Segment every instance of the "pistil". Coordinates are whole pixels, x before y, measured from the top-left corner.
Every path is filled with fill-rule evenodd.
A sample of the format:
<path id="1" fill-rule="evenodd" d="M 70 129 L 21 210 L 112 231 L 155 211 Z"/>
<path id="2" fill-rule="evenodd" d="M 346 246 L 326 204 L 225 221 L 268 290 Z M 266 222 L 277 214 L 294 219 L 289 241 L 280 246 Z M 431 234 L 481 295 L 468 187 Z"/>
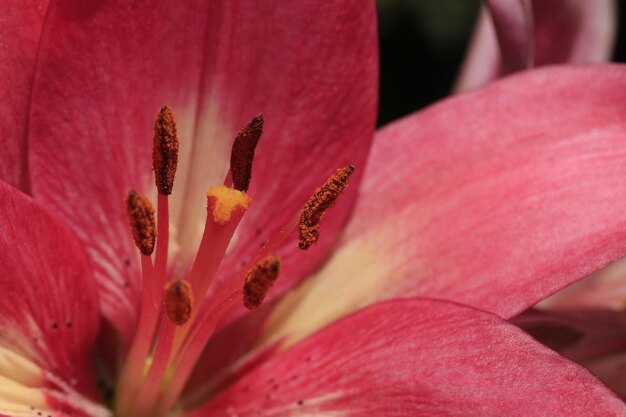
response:
<path id="1" fill-rule="evenodd" d="M 189 276 L 189 281 L 196 298 L 191 314 L 191 318 L 188 323 L 177 330 L 174 343 L 174 352 L 178 352 L 189 332 L 207 292 L 219 267 L 237 227 L 243 216 L 251 204 L 251 199 L 244 193 L 222 185 L 211 188 L 207 194 L 207 217 L 202 240 Z"/>

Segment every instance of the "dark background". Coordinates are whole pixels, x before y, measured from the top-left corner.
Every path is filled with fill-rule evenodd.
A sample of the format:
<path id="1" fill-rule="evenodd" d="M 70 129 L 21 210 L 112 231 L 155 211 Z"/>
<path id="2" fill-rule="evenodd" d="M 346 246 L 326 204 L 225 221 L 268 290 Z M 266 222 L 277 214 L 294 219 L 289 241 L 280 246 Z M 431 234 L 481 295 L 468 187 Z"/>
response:
<path id="1" fill-rule="evenodd" d="M 480 0 L 378 0 L 378 19 L 380 46 L 380 98 L 378 124 L 383 124 L 421 108 L 448 95 L 464 57 L 465 51 L 472 34 L 474 22 L 481 4 Z M 619 25 L 613 61 L 626 62 L 626 23 Z M 618 7 L 618 22 L 626 22 L 626 7 Z"/>

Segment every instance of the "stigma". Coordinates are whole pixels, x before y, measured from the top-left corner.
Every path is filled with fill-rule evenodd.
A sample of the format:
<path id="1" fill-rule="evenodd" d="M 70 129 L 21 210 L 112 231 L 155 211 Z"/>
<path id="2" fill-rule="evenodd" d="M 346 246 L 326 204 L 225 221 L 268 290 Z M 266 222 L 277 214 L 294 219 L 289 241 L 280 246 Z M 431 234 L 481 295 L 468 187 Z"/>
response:
<path id="1" fill-rule="evenodd" d="M 233 188 L 228 187 L 224 185 L 219 185 L 217 186 L 211 187 L 207 193 L 207 205 L 215 223 L 220 225 L 224 225 L 230 221 L 234 212 L 238 210 L 243 211 L 247 210 L 249 207 L 251 202 L 251 198 L 243 192 Z"/>

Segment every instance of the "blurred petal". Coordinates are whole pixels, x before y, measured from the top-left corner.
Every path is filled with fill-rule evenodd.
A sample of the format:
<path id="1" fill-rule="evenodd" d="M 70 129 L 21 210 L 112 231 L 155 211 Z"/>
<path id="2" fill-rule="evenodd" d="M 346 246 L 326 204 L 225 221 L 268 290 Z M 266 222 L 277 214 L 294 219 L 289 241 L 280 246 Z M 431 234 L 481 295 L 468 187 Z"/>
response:
<path id="1" fill-rule="evenodd" d="M 142 1 L 127 3 L 91 2 L 69 0 L 51 5 L 43 35 L 33 97 L 30 140 L 33 195 L 48 204 L 70 222 L 88 247 L 102 292 L 103 312 L 126 338 L 130 335 L 138 301 L 138 264 L 126 222 L 122 200 L 129 187 L 148 188 L 152 182 L 150 164 L 153 117 L 163 103 L 170 104 L 177 116 L 181 141 L 180 167 L 172 198 L 173 233 L 188 259 L 204 222 L 207 185 L 224 180 L 233 136 L 254 115 L 263 111 L 266 121 L 265 137 L 259 147 L 250 191 L 257 210 L 243 226 L 239 244 L 246 249 L 234 250 L 241 257 L 256 249 L 266 234 L 286 221 L 285 216 L 305 201 L 316 184 L 339 165 L 352 162 L 362 167 L 371 139 L 375 115 L 376 46 L 373 7 L 355 0 L 320 4 L 312 0 L 292 5 L 277 1 L 190 1 L 184 6 L 165 1 Z M 352 193 L 326 223 L 328 236 L 317 253 L 303 263 L 304 270 L 324 255 L 351 205 Z M 84 210 L 87 201 L 92 210 Z"/>
<path id="2" fill-rule="evenodd" d="M 2 97 L 2 111 L 0 111 L 0 125 L 2 152 L 0 156 L 0 179 L 26 191 L 29 187 L 28 178 L 26 133 L 28 128 L 29 107 L 39 39 L 48 4 L 48 0 L 3 0 L 0 4 L 0 70 L 0 97 Z"/>
<path id="3" fill-rule="evenodd" d="M 469 43 L 465 58 L 458 75 L 453 91 L 460 91 L 469 90 L 483 85 L 494 79 L 498 78 L 500 69 L 500 58 L 497 38 L 491 16 L 486 7 L 482 7 L 472 37 Z"/>
<path id="4" fill-rule="evenodd" d="M 252 371 L 204 406 L 186 416 L 205 416 L 208 412 L 222 415 L 255 416 L 260 409 L 265 416 L 292 415 L 405 416 L 525 416 L 532 415 L 617 416 L 626 413 L 623 403 L 585 370 L 532 340 L 518 329 L 489 314 L 451 303 L 425 300 L 399 300 L 372 306 L 328 327 Z"/>
<path id="5" fill-rule="evenodd" d="M 581 363 L 594 374 L 598 376 L 598 378 L 615 392 L 623 399 L 626 399 L 626 380 L 624 377 L 626 370 L 626 351 L 622 350 L 622 351 L 609 355 L 605 355 L 592 358 Z"/>
<path id="6" fill-rule="evenodd" d="M 16 411 L 6 409 L 10 404 L 23 406 L 26 413 L 35 413 L 29 406 L 42 410 L 52 405 L 77 400 L 85 401 L 81 394 L 94 398 L 98 395 L 92 368 L 91 349 L 99 328 L 99 311 L 96 285 L 86 256 L 80 243 L 69 229 L 27 197 L 8 185 L 0 182 L 0 292 L 4 298 L 0 308 L 0 412 Z"/>
<path id="7" fill-rule="evenodd" d="M 267 337 L 278 336 L 300 337 L 355 309 L 378 300 L 420 295 L 451 300 L 477 307 L 507 318 L 515 315 L 565 286 L 575 282 L 626 253 L 626 72 L 623 66 L 554 67 L 525 73 L 469 94 L 460 95 L 386 127 L 377 135 L 354 215 L 335 255 L 319 272 L 280 304 L 267 331 Z"/>
<path id="8" fill-rule="evenodd" d="M 591 310 L 558 310 L 554 311 L 532 310 L 512 319 L 512 323 L 518 326 L 542 343 L 584 366 L 623 398 L 626 398 L 626 382 L 623 377 L 626 366 L 626 313 L 622 311 L 601 310 L 597 309 Z"/>
<path id="9" fill-rule="evenodd" d="M 500 49 L 500 74 L 504 75 L 531 67 L 533 60 L 533 24 L 532 17 L 533 7 L 530 0 L 485 0 L 490 13 Z"/>
<path id="10" fill-rule="evenodd" d="M 607 60 L 611 57 L 617 24 L 615 0 L 535 0 L 530 2 L 523 0 L 487 0 L 488 12 L 486 7 L 482 10 L 454 91 L 460 91 L 474 88 L 484 84 L 500 76 L 532 66 L 571 62 L 598 62 Z"/>
<path id="11" fill-rule="evenodd" d="M 534 0 L 532 4 L 534 25 L 535 62 L 536 66 L 567 62 L 598 62 L 610 59 L 617 30 L 617 13 L 615 0 Z"/>
<path id="12" fill-rule="evenodd" d="M 553 311 L 533 309 L 511 319 L 512 323 L 518 326 L 549 347 L 580 363 L 586 360 L 599 356 L 603 356 L 626 349 L 626 313 L 608 310 L 595 309 L 591 310 L 557 310 Z"/>

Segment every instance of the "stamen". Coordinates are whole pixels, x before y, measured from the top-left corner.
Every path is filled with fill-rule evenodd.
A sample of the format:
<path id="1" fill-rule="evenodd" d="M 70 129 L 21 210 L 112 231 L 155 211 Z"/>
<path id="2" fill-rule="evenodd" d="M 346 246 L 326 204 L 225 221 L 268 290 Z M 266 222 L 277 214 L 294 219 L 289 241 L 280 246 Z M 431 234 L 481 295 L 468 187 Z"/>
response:
<path id="1" fill-rule="evenodd" d="M 142 254 L 147 256 L 151 255 L 154 249 L 156 237 L 156 231 L 154 215 L 154 210 L 151 203 L 144 195 L 133 189 L 128 192 L 126 198 L 127 212 L 133 238 L 137 247 L 138 247 Z"/>
<path id="2" fill-rule="evenodd" d="M 156 117 L 155 126 L 155 132 L 153 142 L 153 167 L 155 174 L 155 182 L 159 193 L 165 195 L 171 194 L 177 166 L 179 146 L 176 123 L 174 115 L 168 106 L 163 106 Z"/>
<path id="3" fill-rule="evenodd" d="M 193 294 L 191 284 L 186 280 L 177 279 L 170 282 L 165 286 L 164 291 L 163 301 L 166 313 L 171 322 L 178 326 L 184 325 L 188 321 L 191 316 L 193 300 Z"/>
<path id="4" fill-rule="evenodd" d="M 228 223 L 231 219 L 233 212 L 238 209 L 241 210 L 247 210 L 251 201 L 250 197 L 243 192 L 231 188 L 224 185 L 211 187 L 207 193 L 209 212 L 213 215 L 213 219 L 217 224 L 222 225 Z"/>
<path id="5" fill-rule="evenodd" d="M 245 307 L 251 310 L 260 307 L 268 291 L 278 277 L 280 270 L 280 259 L 276 256 L 268 256 L 255 265 L 247 272 L 243 289 L 243 300 Z"/>
<path id="6" fill-rule="evenodd" d="M 325 212 L 333 206 L 339 196 L 347 186 L 350 177 L 354 171 L 354 166 L 350 165 L 337 170 L 335 174 L 328 178 L 324 184 L 315 191 L 304 207 L 300 215 L 299 224 L 299 247 L 302 249 L 307 249 L 318 241 L 320 232 L 320 224 Z"/>
<path id="7" fill-rule="evenodd" d="M 234 188 L 240 191 L 247 191 L 249 187 L 251 176 L 252 165 L 255 149 L 262 134 L 264 122 L 263 115 L 259 114 L 252 119 L 245 128 L 240 131 L 235 139 L 232 147 L 230 165 L 233 184 Z"/>

